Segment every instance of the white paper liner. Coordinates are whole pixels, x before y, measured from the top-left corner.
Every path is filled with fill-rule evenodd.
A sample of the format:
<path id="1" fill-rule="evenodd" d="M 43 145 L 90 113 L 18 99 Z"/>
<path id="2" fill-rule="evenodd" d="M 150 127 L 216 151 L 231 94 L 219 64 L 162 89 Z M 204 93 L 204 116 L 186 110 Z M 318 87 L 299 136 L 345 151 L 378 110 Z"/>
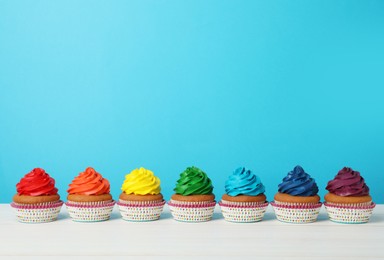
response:
<path id="1" fill-rule="evenodd" d="M 274 201 L 270 203 L 273 207 L 277 219 L 282 222 L 302 224 L 307 223 L 311 223 L 316 221 L 320 211 L 322 203 L 313 204 L 307 203 L 309 204 L 297 203 L 298 204 L 292 203 L 288 204 Z"/>
<path id="2" fill-rule="evenodd" d="M 215 201 L 195 202 L 188 202 L 182 201 L 170 200 L 168 203 L 172 215 L 175 220 L 183 222 L 203 222 L 211 220 L 212 218 L 215 206 Z"/>
<path id="3" fill-rule="evenodd" d="M 56 201 L 54 202 L 43 203 L 33 204 L 27 204 L 13 203 L 10 205 L 14 208 L 16 215 L 18 221 L 24 223 L 44 223 L 56 221 L 63 203 L 62 201 Z"/>
<path id="4" fill-rule="evenodd" d="M 257 202 L 235 202 L 221 201 L 219 204 L 221 208 L 221 211 L 223 215 L 225 220 L 231 222 L 243 223 L 256 222 L 261 221 L 263 217 L 268 206 L 268 202 L 263 203 Z"/>
<path id="5" fill-rule="evenodd" d="M 372 215 L 375 204 L 371 203 L 368 207 L 367 205 L 361 206 L 357 204 L 351 205 L 352 204 L 346 205 L 339 205 L 326 203 L 324 204 L 330 220 L 339 223 L 352 224 L 367 223 Z"/>
<path id="6" fill-rule="evenodd" d="M 160 201 L 131 201 L 119 200 L 118 207 L 123 219 L 129 221 L 140 221 L 138 222 L 147 221 L 151 221 L 158 220 L 163 210 L 165 202 L 164 200 Z"/>
<path id="7" fill-rule="evenodd" d="M 95 222 L 104 221 L 109 219 L 113 209 L 115 202 L 112 200 L 108 201 L 92 202 L 81 202 L 67 201 L 66 206 L 69 214 L 73 221 L 82 222 Z"/>

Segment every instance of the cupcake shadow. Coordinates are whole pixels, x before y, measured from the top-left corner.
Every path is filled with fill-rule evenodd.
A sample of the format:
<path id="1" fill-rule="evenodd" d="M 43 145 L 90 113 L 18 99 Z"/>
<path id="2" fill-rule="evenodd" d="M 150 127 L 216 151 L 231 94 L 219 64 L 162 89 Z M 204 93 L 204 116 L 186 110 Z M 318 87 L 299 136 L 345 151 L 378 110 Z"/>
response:
<path id="1" fill-rule="evenodd" d="M 266 212 L 263 217 L 262 221 L 267 221 L 276 220 L 276 217 L 274 212 Z"/>
<path id="2" fill-rule="evenodd" d="M 163 212 L 163 214 L 162 212 L 159 220 L 162 221 L 160 220 L 172 219 L 172 214 L 169 212 Z"/>
<path id="3" fill-rule="evenodd" d="M 66 212 L 61 211 L 58 216 L 57 221 L 65 220 L 66 219 L 70 219 L 70 217 L 68 213 Z"/>
<path id="4" fill-rule="evenodd" d="M 375 214 L 375 211 L 373 211 L 373 213 L 368 222 L 369 223 L 383 223 L 384 221 L 384 216 L 381 214 Z"/>
<path id="5" fill-rule="evenodd" d="M 112 213 L 109 220 L 110 221 L 118 220 L 122 218 L 120 212 L 116 211 L 112 212 Z"/>
<path id="6" fill-rule="evenodd" d="M 327 212 L 320 212 L 320 213 L 317 218 L 316 222 L 330 221 Z"/>
<path id="7" fill-rule="evenodd" d="M 217 220 L 224 219 L 224 218 L 221 212 L 214 212 L 212 217 L 211 221 L 216 221 Z"/>

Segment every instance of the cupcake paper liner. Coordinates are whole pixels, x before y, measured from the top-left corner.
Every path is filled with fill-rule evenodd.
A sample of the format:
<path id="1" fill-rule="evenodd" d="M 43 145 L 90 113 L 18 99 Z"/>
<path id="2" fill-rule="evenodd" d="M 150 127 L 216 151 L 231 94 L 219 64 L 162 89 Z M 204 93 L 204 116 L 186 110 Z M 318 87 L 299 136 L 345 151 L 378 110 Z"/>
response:
<path id="1" fill-rule="evenodd" d="M 15 210 L 18 221 L 24 223 L 42 223 L 51 222 L 57 220 L 58 215 L 63 204 L 62 200 L 58 201 L 45 203 L 31 204 L 10 203 Z"/>
<path id="2" fill-rule="evenodd" d="M 72 220 L 79 222 L 95 222 L 104 221 L 109 219 L 113 209 L 115 201 L 111 200 L 112 201 L 89 202 L 80 202 L 68 201 L 65 203 L 69 214 Z"/>
<path id="3" fill-rule="evenodd" d="M 185 222 L 202 222 L 211 220 L 213 215 L 214 210 L 216 203 L 215 201 L 193 202 L 178 201 L 174 200 L 170 200 L 168 203 L 172 215 L 175 220 Z"/>
<path id="4" fill-rule="evenodd" d="M 129 221 L 153 221 L 159 219 L 164 207 L 165 202 L 164 200 L 160 201 L 128 201 L 120 200 L 117 204 L 123 219 Z"/>
<path id="5" fill-rule="evenodd" d="M 311 203 L 304 204 L 306 203 L 283 203 L 274 201 L 270 203 L 273 207 L 276 216 L 279 221 L 283 222 L 303 224 L 306 223 L 311 223 L 316 221 L 321 207 L 322 203 L 310 204 Z"/>
<path id="6" fill-rule="evenodd" d="M 255 222 L 261 221 L 263 217 L 268 206 L 268 202 L 263 203 L 249 202 L 238 202 L 220 201 L 219 204 L 221 208 L 221 211 L 226 221 L 242 223 Z"/>
<path id="7" fill-rule="evenodd" d="M 376 204 L 372 202 L 368 205 L 350 204 L 351 205 L 343 204 L 339 204 L 339 205 L 325 202 L 324 205 L 328 214 L 330 220 L 334 222 L 350 224 L 367 223 L 372 214 L 374 208 Z"/>

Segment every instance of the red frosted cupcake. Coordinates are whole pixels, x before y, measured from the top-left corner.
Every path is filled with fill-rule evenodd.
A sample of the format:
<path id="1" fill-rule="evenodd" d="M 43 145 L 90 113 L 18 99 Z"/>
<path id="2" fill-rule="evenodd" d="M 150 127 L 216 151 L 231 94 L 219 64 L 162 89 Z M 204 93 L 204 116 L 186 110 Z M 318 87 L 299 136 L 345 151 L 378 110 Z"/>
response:
<path id="1" fill-rule="evenodd" d="M 36 168 L 24 176 L 16 186 L 17 193 L 13 198 L 13 202 L 11 205 L 16 211 L 16 216 L 20 222 L 29 223 L 39 223 L 50 222 L 56 220 L 60 211 L 61 207 L 63 203 L 58 194 L 58 190 L 55 186 L 55 180 L 51 177 L 41 168 Z"/>

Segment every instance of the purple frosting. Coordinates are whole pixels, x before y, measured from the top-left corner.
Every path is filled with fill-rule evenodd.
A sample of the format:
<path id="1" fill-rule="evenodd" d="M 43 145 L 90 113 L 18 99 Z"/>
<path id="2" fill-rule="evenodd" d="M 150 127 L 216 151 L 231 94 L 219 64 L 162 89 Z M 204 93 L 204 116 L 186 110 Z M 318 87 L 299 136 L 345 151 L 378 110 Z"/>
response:
<path id="1" fill-rule="evenodd" d="M 369 187 L 365 183 L 364 178 L 361 177 L 359 171 L 353 171 L 351 168 L 345 167 L 341 170 L 340 170 L 333 180 L 329 181 L 326 188 L 329 192 L 339 196 L 364 196 L 369 195 Z"/>

